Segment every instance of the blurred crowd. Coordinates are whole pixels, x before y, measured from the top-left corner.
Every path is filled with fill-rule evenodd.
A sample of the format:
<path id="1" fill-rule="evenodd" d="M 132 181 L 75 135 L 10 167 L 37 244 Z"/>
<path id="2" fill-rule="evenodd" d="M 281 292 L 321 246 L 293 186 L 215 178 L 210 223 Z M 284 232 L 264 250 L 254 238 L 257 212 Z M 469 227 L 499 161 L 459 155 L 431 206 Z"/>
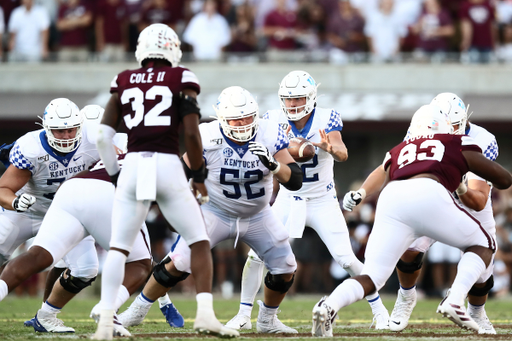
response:
<path id="1" fill-rule="evenodd" d="M 467 63 L 512 62 L 512 0 L 0 0 L 0 32 L 2 36 L 4 61 L 39 61 L 43 60 L 74 61 L 123 61 L 133 59 L 138 33 L 152 23 L 164 23 L 173 28 L 181 38 L 186 60 L 215 61 L 295 61 L 330 62 L 336 64 L 351 62 L 398 62 L 407 60 L 439 62 L 456 61 Z"/>

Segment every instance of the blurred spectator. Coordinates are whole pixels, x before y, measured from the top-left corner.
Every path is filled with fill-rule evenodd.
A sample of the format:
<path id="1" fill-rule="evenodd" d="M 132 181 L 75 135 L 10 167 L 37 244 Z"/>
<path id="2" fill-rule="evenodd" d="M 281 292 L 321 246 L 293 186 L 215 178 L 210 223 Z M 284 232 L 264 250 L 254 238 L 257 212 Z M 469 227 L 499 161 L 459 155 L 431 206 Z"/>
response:
<path id="1" fill-rule="evenodd" d="M 3 39 L 5 28 L 4 15 L 3 10 L 0 6 L 0 61 L 2 60 L 3 56 Z"/>
<path id="2" fill-rule="evenodd" d="M 368 13 L 366 20 L 365 33 L 367 37 L 369 47 L 372 54 L 372 59 L 374 62 L 393 61 L 398 60 L 398 54 L 400 50 L 401 40 L 407 35 L 407 30 L 403 23 L 403 20 L 397 16 L 393 10 L 394 6 L 394 0 L 380 0 L 378 11 Z"/>
<path id="3" fill-rule="evenodd" d="M 256 52 L 258 41 L 255 30 L 254 21 L 254 12 L 252 6 L 246 2 L 240 5 L 235 8 L 235 20 L 231 27 L 231 43 L 228 48 L 228 52 L 241 53 L 247 53 Z"/>
<path id="4" fill-rule="evenodd" d="M 328 38 L 333 47 L 333 51 L 331 53 L 331 62 L 340 63 L 348 61 L 347 54 L 361 53 L 365 51 L 366 45 L 366 40 L 364 34 L 364 20 L 357 10 L 352 6 L 349 0 L 338 0 L 338 8 L 336 12 L 330 13 L 327 29 L 328 34 Z"/>
<path id="5" fill-rule="evenodd" d="M 264 37 L 268 38 L 267 57 L 272 61 L 282 61 L 290 59 L 289 52 L 295 50 L 297 46 L 295 39 L 299 33 L 297 22 L 297 16 L 295 12 L 288 9 L 286 4 L 286 0 L 276 0 L 276 8 L 267 14 L 262 31 Z"/>
<path id="6" fill-rule="evenodd" d="M 160 23 L 165 24 L 172 27 L 173 21 L 173 6 L 171 5 L 172 1 L 166 0 L 149 0 L 143 4 L 139 22 L 138 26 L 138 30 L 141 31 L 148 26 L 155 23 Z"/>
<path id="7" fill-rule="evenodd" d="M 453 24 L 448 12 L 442 9 L 438 0 L 425 0 L 424 5 L 424 11 L 420 17 L 416 25 L 413 26 L 412 31 L 418 35 L 417 48 L 416 50 L 429 55 L 443 53 L 447 52 L 449 45 L 449 39 L 455 32 Z"/>
<path id="8" fill-rule="evenodd" d="M 462 62 L 483 63 L 489 63 L 494 47 L 496 31 L 495 22 L 495 7 L 487 0 L 469 0 L 461 4 L 459 15 L 461 20 L 461 40 L 460 49 L 463 53 Z"/>
<path id="9" fill-rule="evenodd" d="M 222 55 L 222 50 L 231 42 L 231 32 L 227 20 L 217 12 L 217 3 L 213 0 L 206 0 L 203 7 L 203 11 L 195 15 L 185 29 L 183 36 L 183 41 L 189 44 L 193 47 L 193 54 L 195 59 L 203 61 L 208 60 L 219 60 Z"/>
<path id="10" fill-rule="evenodd" d="M 503 39 L 502 44 L 498 47 L 497 52 L 497 56 L 499 60 L 510 63 L 511 61 L 512 63 L 512 24 L 507 24 L 509 25 L 504 25 L 502 28 L 502 35 Z"/>
<path id="11" fill-rule="evenodd" d="M 45 8 L 39 5 L 35 5 L 33 0 L 22 0 L 22 5 L 14 9 L 9 20 L 9 31 L 10 35 L 9 48 L 9 60 L 14 61 L 22 61 L 37 62 L 48 56 L 48 45 L 50 18 Z"/>
<path id="12" fill-rule="evenodd" d="M 128 14 L 127 7 L 124 0 L 98 0 L 95 25 L 96 50 L 99 54 L 100 61 L 123 61 L 125 58 L 125 54 L 128 49 Z"/>
<path id="13" fill-rule="evenodd" d="M 508 0 L 501 0 L 496 3 L 496 18 L 498 23 L 503 24 L 508 24 L 512 23 L 512 1 Z"/>
<path id="14" fill-rule="evenodd" d="M 457 272 L 457 265 L 461 256 L 460 250 L 451 246 L 439 242 L 435 242 L 427 252 L 427 258 L 431 267 L 431 274 L 434 288 L 430 295 L 437 297 L 444 297 L 448 288 L 451 286 Z"/>
<path id="15" fill-rule="evenodd" d="M 331 46 L 327 38 L 327 29 L 326 27 L 327 17 L 322 6 L 318 4 L 315 0 L 303 0 L 300 4 L 297 13 L 297 22 L 299 30 L 296 40 L 299 49 L 309 51 L 308 60 L 315 61 L 322 61 L 327 59 L 328 51 L 330 50 Z"/>
<path id="16" fill-rule="evenodd" d="M 89 45 L 90 29 L 93 18 L 91 9 L 86 4 L 84 0 L 68 0 L 60 4 L 58 12 L 58 18 L 56 26 L 60 34 L 60 49 L 58 54 L 60 61 L 78 61 L 82 62 L 87 60 L 89 53 Z"/>
<path id="17" fill-rule="evenodd" d="M 277 7 L 277 0 L 249 0 L 252 5 L 255 9 L 255 24 L 256 30 L 261 29 L 264 25 L 266 16 Z M 287 10 L 291 11 L 295 11 L 297 8 L 297 0 L 285 0 L 285 5 Z"/>

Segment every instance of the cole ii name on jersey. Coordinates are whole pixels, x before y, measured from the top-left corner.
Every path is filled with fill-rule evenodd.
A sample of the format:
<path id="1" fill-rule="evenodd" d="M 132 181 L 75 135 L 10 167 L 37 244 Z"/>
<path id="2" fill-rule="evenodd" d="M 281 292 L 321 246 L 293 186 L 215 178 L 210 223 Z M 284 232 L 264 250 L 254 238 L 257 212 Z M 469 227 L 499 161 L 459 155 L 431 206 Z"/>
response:
<path id="1" fill-rule="evenodd" d="M 86 170 L 85 164 L 81 164 L 83 165 L 79 165 L 67 168 L 62 170 L 50 171 L 50 177 L 52 178 L 56 178 L 66 176 L 69 174 L 76 174 Z"/>
<path id="2" fill-rule="evenodd" d="M 154 72 L 151 72 L 147 73 L 134 73 L 130 75 L 130 83 L 134 84 L 135 83 L 143 83 L 141 84 L 148 83 L 152 83 L 154 80 Z M 161 72 L 158 72 L 158 73 L 156 77 L 156 82 L 162 82 L 164 79 L 165 75 L 165 71 Z"/>

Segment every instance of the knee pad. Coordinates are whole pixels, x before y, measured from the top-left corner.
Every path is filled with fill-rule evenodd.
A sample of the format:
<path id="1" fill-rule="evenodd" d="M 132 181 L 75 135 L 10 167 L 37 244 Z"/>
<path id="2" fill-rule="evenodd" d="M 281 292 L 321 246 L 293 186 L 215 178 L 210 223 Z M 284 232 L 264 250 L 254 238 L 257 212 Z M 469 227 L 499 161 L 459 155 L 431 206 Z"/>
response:
<path id="1" fill-rule="evenodd" d="M 423 259 L 424 253 L 420 252 L 412 262 L 405 262 L 400 259 L 398 262 L 396 267 L 402 272 L 405 273 L 411 274 L 415 272 L 420 269 L 421 269 L 423 263 Z"/>
<path id="2" fill-rule="evenodd" d="M 468 295 L 476 296 L 480 297 L 485 296 L 490 292 L 494 285 L 493 275 L 491 275 L 483 287 L 476 287 L 474 284 L 473 286 L 468 293 Z"/>
<path id="3" fill-rule="evenodd" d="M 60 277 L 60 283 L 65 290 L 69 292 L 74 294 L 78 294 L 81 290 L 91 285 L 95 280 L 96 276 L 90 279 L 71 276 L 71 271 L 72 270 L 68 269 L 62 273 Z M 63 276 L 67 276 L 66 278 Z"/>
<path id="4" fill-rule="evenodd" d="M 167 288 L 175 287 L 177 283 L 186 279 L 189 275 L 188 273 L 184 273 L 184 274 L 178 277 L 171 275 L 165 267 L 165 264 L 169 263 L 172 260 L 168 257 L 167 257 L 154 267 L 153 271 L 153 275 L 156 281 L 161 285 Z"/>
<path id="5" fill-rule="evenodd" d="M 271 290 L 279 292 L 283 294 L 287 292 L 292 285 L 294 281 L 295 273 L 292 278 L 289 282 L 287 282 L 283 279 L 282 275 L 273 275 L 269 273 L 268 271 L 265 277 L 265 286 Z"/>

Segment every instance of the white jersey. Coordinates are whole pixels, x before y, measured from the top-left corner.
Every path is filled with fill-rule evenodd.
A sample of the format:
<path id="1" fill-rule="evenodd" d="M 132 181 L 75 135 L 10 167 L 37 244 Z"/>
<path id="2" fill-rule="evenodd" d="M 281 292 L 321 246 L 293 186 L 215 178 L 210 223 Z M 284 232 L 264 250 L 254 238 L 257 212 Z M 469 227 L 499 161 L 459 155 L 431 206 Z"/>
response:
<path id="1" fill-rule="evenodd" d="M 46 213 L 60 184 L 78 173 L 87 169 L 100 159 L 99 155 L 96 148 L 95 142 L 87 132 L 87 125 L 84 124 L 82 128 L 82 140 L 80 145 L 75 151 L 68 153 L 63 156 L 58 155 L 49 145 L 46 138 L 46 133 L 44 129 L 33 131 L 26 134 L 19 138 L 16 142 L 10 153 L 10 163 L 15 167 L 19 169 L 28 169 L 32 174 L 32 178 L 15 194 L 27 193 L 37 198 L 36 203 L 25 213 L 39 215 L 41 218 Z"/>
<path id="2" fill-rule="evenodd" d="M 495 136 L 480 126 L 470 123 L 469 131 L 465 132 L 470 136 L 482 150 L 482 152 L 486 158 L 492 161 L 495 161 L 498 155 L 498 145 Z M 493 215 L 491 195 L 492 191 L 492 187 L 485 207 L 482 211 L 476 211 L 464 206 L 489 232 L 495 233 L 495 223 Z M 483 181 L 487 181 L 473 173 L 469 172 L 467 174 L 467 179 L 474 179 Z"/>
<path id="3" fill-rule="evenodd" d="M 301 189 L 292 192 L 281 186 L 280 190 L 290 195 L 306 198 L 312 198 L 324 196 L 328 192 L 335 191 L 334 176 L 333 168 L 334 164 L 333 156 L 320 148 L 315 147 L 316 153 L 312 160 L 303 163 L 299 163 L 303 173 L 303 184 Z M 302 137 L 307 139 L 312 142 L 318 143 L 322 140 L 319 131 L 321 129 L 328 133 L 332 131 L 342 131 L 343 125 L 340 114 L 332 109 L 324 109 L 316 107 L 305 126 L 300 132 L 295 126 L 293 121 L 289 121 L 282 110 L 271 110 L 266 113 L 263 118 L 280 124 L 282 128 L 286 131 L 287 127 L 291 124 L 290 137 Z"/>
<path id="4" fill-rule="evenodd" d="M 268 169 L 260 162 L 259 158 L 248 150 L 248 143 L 241 146 L 233 142 L 223 134 L 218 121 L 199 125 L 204 150 L 203 153 L 208 171 L 208 176 L 205 182 L 210 200 L 209 204 L 238 217 L 246 218 L 256 214 L 269 204 L 273 188 L 272 175 Z M 280 150 L 288 147 L 289 141 L 284 131 L 278 124 L 265 120 L 260 120 L 258 132 L 252 140 L 263 144 L 273 156 Z"/>

